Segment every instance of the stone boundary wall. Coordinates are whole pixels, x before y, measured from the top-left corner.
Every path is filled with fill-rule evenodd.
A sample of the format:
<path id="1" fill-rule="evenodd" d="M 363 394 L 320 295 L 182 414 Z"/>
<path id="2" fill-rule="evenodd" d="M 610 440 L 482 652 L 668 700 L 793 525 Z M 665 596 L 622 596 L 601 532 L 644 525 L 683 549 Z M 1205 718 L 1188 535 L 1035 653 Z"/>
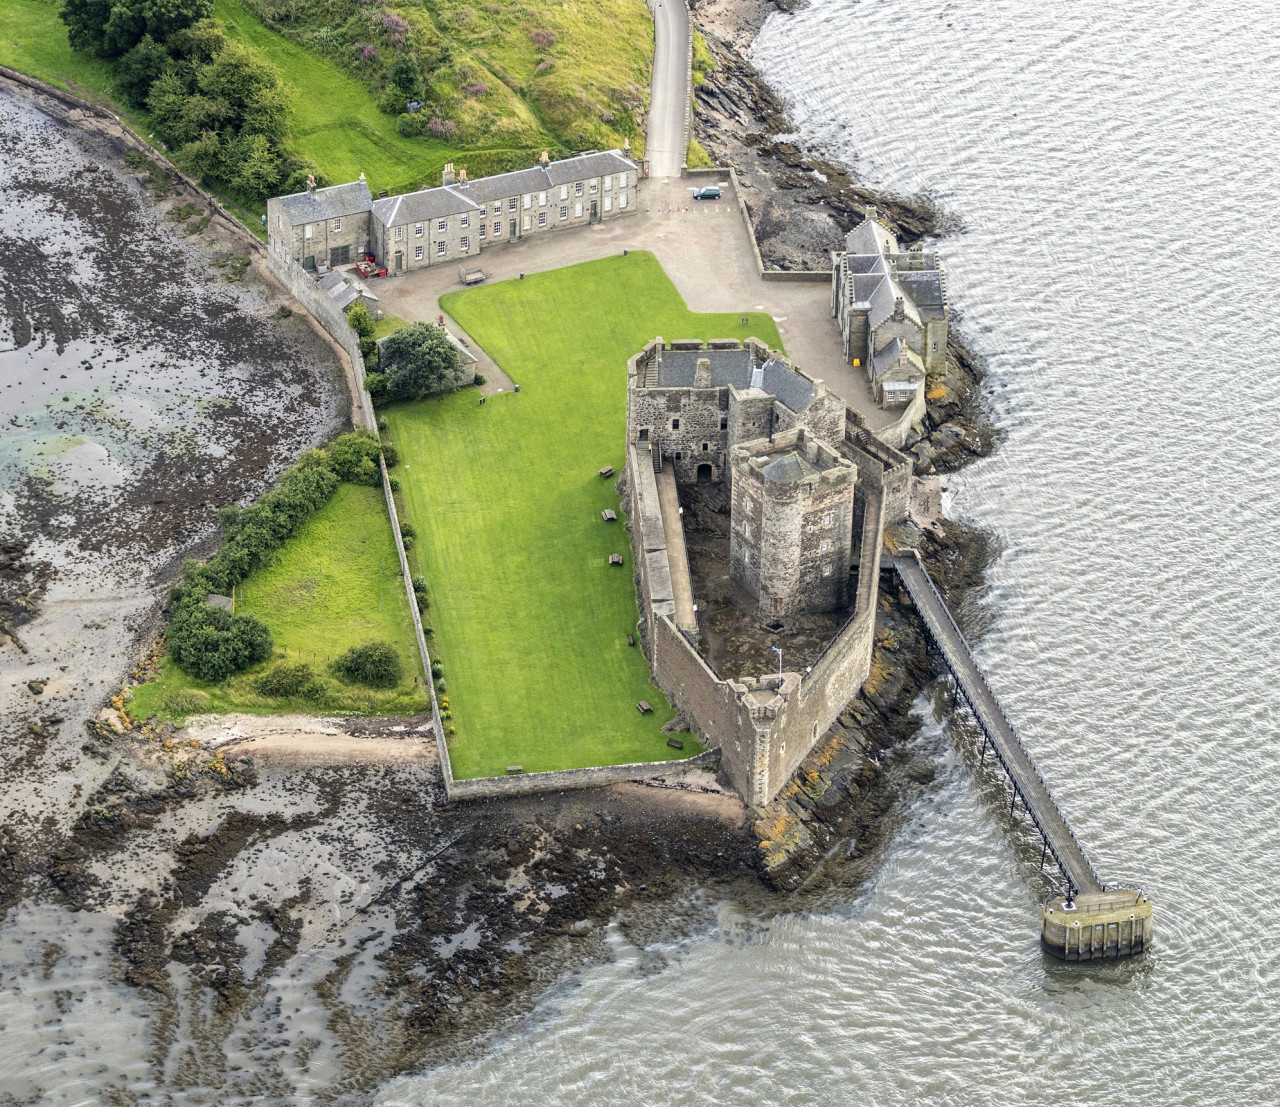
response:
<path id="1" fill-rule="evenodd" d="M 512 774 L 507 776 L 456 780 L 446 776 L 446 790 L 450 800 L 521 795 L 540 792 L 570 790 L 661 777 L 690 767 L 713 764 L 719 757 L 719 750 L 709 749 L 690 758 L 575 769 Z"/>

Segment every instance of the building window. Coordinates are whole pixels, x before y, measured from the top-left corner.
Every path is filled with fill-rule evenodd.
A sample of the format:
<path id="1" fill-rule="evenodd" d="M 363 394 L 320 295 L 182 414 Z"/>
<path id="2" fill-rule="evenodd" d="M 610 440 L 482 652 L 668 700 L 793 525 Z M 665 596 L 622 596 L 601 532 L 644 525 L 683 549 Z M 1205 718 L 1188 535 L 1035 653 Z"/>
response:
<path id="1" fill-rule="evenodd" d="M 394 229 L 394 237 L 395 241 L 403 241 L 405 228 L 403 226 L 399 226 Z"/>
<path id="2" fill-rule="evenodd" d="M 574 184 L 575 196 L 582 196 L 584 191 L 584 185 L 581 181 Z"/>
<path id="3" fill-rule="evenodd" d="M 720 420 L 720 430 L 726 430 L 728 423 L 727 416 L 722 416 Z"/>
<path id="4" fill-rule="evenodd" d="M 562 205 L 559 210 L 559 220 L 566 220 L 568 216 L 568 209 L 567 205 Z"/>
<path id="5" fill-rule="evenodd" d="M 336 233 L 342 230 L 342 218 L 337 218 L 332 221 L 332 230 Z"/>
<path id="6" fill-rule="evenodd" d="M 460 242 L 461 248 L 463 252 L 469 252 L 470 248 L 470 240 L 469 236 L 462 236 Z"/>
<path id="7" fill-rule="evenodd" d="M 751 535 L 751 525 L 749 522 L 745 522 L 743 528 L 744 538 L 750 539 Z"/>
<path id="8" fill-rule="evenodd" d="M 441 219 L 437 221 L 437 229 L 438 233 L 445 233 L 447 224 L 445 219 Z"/>
<path id="9" fill-rule="evenodd" d="M 523 216 L 522 225 L 523 230 L 528 231 L 531 227 L 531 217 L 527 214 Z"/>
<path id="10" fill-rule="evenodd" d="M 618 200 L 618 204 L 619 208 L 623 208 L 627 207 L 628 201 L 628 197 L 625 192 L 620 194 Z"/>
<path id="11" fill-rule="evenodd" d="M 311 239 L 313 236 L 313 225 L 306 225 L 305 228 L 304 235 L 305 239 Z"/>
<path id="12" fill-rule="evenodd" d="M 604 187 L 605 191 L 611 191 L 613 184 L 613 180 L 611 176 L 606 175 L 603 179 L 604 183 Z"/>
<path id="13" fill-rule="evenodd" d="M 709 452 L 709 443 L 705 442 L 702 445 L 702 452 Z"/>
<path id="14" fill-rule="evenodd" d="M 677 451 L 674 456 L 676 461 L 683 460 L 683 455 L 681 451 Z"/>
<path id="15" fill-rule="evenodd" d="M 502 227 L 501 222 L 494 222 L 493 227 L 493 233 L 495 237 L 500 237 L 502 232 L 500 227 Z"/>
<path id="16" fill-rule="evenodd" d="M 418 223 L 414 225 L 414 233 L 416 237 L 422 237 L 424 233 L 424 223 Z"/>
<path id="17" fill-rule="evenodd" d="M 508 210 L 512 212 L 517 211 L 517 203 L 518 203 L 516 198 L 511 198 L 508 202 Z"/>
<path id="18" fill-rule="evenodd" d="M 478 226 L 479 238 L 482 241 L 486 239 L 487 225 L 483 223 Z"/>
<path id="19" fill-rule="evenodd" d="M 750 563 L 750 551 L 745 549 L 743 551 L 743 556 L 744 564 L 749 565 Z"/>
<path id="20" fill-rule="evenodd" d="M 437 256 L 445 256 L 447 245 L 445 241 L 439 241 L 436 245 L 436 252 Z"/>
<path id="21" fill-rule="evenodd" d="M 415 245 L 414 250 L 414 254 L 415 260 L 422 260 L 424 255 L 424 247 L 421 245 Z"/>
<path id="22" fill-rule="evenodd" d="M 619 175 L 619 183 L 621 188 L 626 188 L 629 184 L 629 174 L 625 172 Z"/>
<path id="23" fill-rule="evenodd" d="M 545 227 L 547 224 L 547 213 L 541 210 L 538 214 L 538 223 L 539 227 Z"/>
<path id="24" fill-rule="evenodd" d="M 829 552 L 831 548 L 831 544 L 830 540 L 824 539 L 820 542 L 820 547 L 819 552 L 824 553 Z"/>
<path id="25" fill-rule="evenodd" d="M 673 418 L 671 421 L 671 429 L 674 431 L 679 430 L 680 422 L 678 418 Z"/>
<path id="26" fill-rule="evenodd" d="M 563 184 L 560 188 L 560 197 L 559 197 L 562 201 L 568 199 L 568 186 Z"/>
<path id="27" fill-rule="evenodd" d="M 495 217 L 501 215 L 502 211 L 502 202 L 498 201 L 493 205 L 493 209 L 492 213 Z"/>
<path id="28" fill-rule="evenodd" d="M 545 206 L 547 202 L 547 193 L 543 191 L 539 193 L 538 202 L 540 206 Z"/>
<path id="29" fill-rule="evenodd" d="M 590 185 L 590 193 L 594 195 L 599 191 L 599 185 L 597 181 L 593 181 Z"/>
<path id="30" fill-rule="evenodd" d="M 831 564 L 824 564 L 822 570 L 822 574 L 824 578 L 831 575 Z"/>
<path id="31" fill-rule="evenodd" d="M 523 196 L 523 207 L 527 209 L 531 208 L 533 198 L 531 194 Z"/>
<path id="32" fill-rule="evenodd" d="M 463 213 L 460 218 L 460 225 L 465 228 L 470 226 L 470 218 L 469 214 Z"/>
<path id="33" fill-rule="evenodd" d="M 580 218 L 583 213 L 583 204 L 580 202 L 574 204 L 574 212 L 575 218 Z"/>
<path id="34" fill-rule="evenodd" d="M 612 196 L 606 196 L 604 199 L 604 211 L 608 212 L 612 210 Z"/>

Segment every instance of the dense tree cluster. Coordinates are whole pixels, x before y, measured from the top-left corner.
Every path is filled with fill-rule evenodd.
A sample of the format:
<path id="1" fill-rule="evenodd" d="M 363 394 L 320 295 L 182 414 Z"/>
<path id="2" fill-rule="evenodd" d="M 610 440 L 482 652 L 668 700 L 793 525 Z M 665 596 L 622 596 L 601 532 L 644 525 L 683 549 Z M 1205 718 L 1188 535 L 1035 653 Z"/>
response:
<path id="1" fill-rule="evenodd" d="M 432 393 L 453 390 L 463 381 L 462 359 L 459 350 L 449 340 L 443 327 L 425 323 L 412 323 L 398 329 L 382 343 L 379 372 L 366 374 L 366 386 L 375 402 L 416 399 Z"/>
<path id="2" fill-rule="evenodd" d="M 171 589 L 167 644 L 170 657 L 182 670 L 202 681 L 217 682 L 266 659 L 273 648 L 268 628 L 258 620 L 208 603 L 209 594 L 226 595 L 258 568 L 320 508 L 329 500 L 342 480 L 373 484 L 379 471 L 376 459 L 382 448 L 375 436 L 355 432 L 338 437 L 327 450 L 310 450 L 282 478 L 277 487 L 248 508 L 227 507 L 218 514 L 224 540 L 215 556 L 204 566 L 188 560 L 182 567 L 182 581 Z M 367 480 L 370 469 L 376 477 Z"/>
<path id="3" fill-rule="evenodd" d="M 402 664 L 398 652 L 392 643 L 384 641 L 375 641 L 349 649 L 333 663 L 334 671 L 345 680 L 375 688 L 392 688 L 399 684 L 402 677 Z"/>
<path id="4" fill-rule="evenodd" d="M 287 95 L 276 70 L 248 48 L 230 41 L 221 25 L 211 18 L 211 0 L 64 0 L 60 11 L 73 47 L 117 59 L 116 76 L 122 98 L 133 107 L 149 111 L 155 132 L 167 143 L 176 162 L 194 174 L 255 199 L 299 187 L 312 167 L 288 152 L 284 142 L 287 128 Z"/>

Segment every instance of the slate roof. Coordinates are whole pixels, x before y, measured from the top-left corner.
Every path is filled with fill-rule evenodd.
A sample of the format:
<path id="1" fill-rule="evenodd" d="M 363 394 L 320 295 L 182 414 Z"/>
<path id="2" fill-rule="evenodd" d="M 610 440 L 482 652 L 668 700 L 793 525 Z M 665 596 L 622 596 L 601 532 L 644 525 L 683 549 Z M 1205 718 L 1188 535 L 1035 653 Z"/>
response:
<path id="1" fill-rule="evenodd" d="M 337 306 L 344 309 L 356 300 L 361 298 L 376 299 L 359 280 L 344 272 L 335 270 L 327 274 L 317 282 L 317 287 L 333 299 Z"/>
<path id="2" fill-rule="evenodd" d="M 922 380 L 924 376 L 923 364 L 918 355 L 908 347 L 902 345 L 896 337 L 879 352 L 873 355 L 871 361 L 872 379 L 879 380 L 896 371 L 896 377 L 900 380 Z"/>
<path id="3" fill-rule="evenodd" d="M 892 233 L 875 220 L 870 218 L 848 233 L 845 240 L 846 251 L 852 255 L 882 254 L 886 245 L 890 246 L 890 252 L 897 252 L 897 243 Z"/>
<path id="4" fill-rule="evenodd" d="M 900 272 L 897 277 L 897 282 L 905 291 L 909 299 L 917 308 L 922 320 L 941 318 L 945 315 L 945 302 L 941 274 L 936 270 L 928 271 Z"/>
<path id="5" fill-rule="evenodd" d="M 369 212 L 373 206 L 372 194 L 364 181 L 350 183 L 318 189 L 313 193 L 305 192 L 279 197 L 281 209 L 288 223 L 293 226 L 319 222 Z"/>
<path id="6" fill-rule="evenodd" d="M 479 210 L 477 204 L 468 198 L 457 194 L 448 188 L 440 187 L 376 200 L 372 207 L 374 217 L 388 227 L 427 221 L 461 213 Z"/>
<path id="7" fill-rule="evenodd" d="M 818 470 L 792 449 L 773 460 L 760 471 L 764 479 L 776 483 L 789 483 L 803 480 L 808 476 L 817 474 Z"/>
<path id="8" fill-rule="evenodd" d="M 712 387 L 731 387 L 743 392 L 752 386 L 754 359 L 750 350 L 743 348 L 726 350 L 665 350 L 658 359 L 658 388 L 692 387 L 697 363 L 701 357 L 710 360 Z M 770 358 L 763 365 L 759 387 L 776 398 L 792 411 L 799 413 L 806 409 L 813 397 L 813 384 L 784 363 Z"/>
<path id="9" fill-rule="evenodd" d="M 475 210 L 494 201 L 545 191 L 612 173 L 635 170 L 637 165 L 615 150 L 582 155 L 512 172 L 455 183 L 379 200 L 372 204 L 373 213 L 384 225 L 392 226 L 438 218 Z"/>

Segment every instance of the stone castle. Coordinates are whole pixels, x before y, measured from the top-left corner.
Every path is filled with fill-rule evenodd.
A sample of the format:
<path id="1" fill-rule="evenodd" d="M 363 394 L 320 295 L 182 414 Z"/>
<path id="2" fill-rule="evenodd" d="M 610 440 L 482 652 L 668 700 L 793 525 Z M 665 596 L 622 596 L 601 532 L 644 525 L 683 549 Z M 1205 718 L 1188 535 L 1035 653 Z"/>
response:
<path id="1" fill-rule="evenodd" d="M 642 637 L 655 681 L 687 716 L 707 747 L 719 746 L 726 775 L 748 803 L 761 806 L 773 798 L 864 682 L 870 670 L 883 529 L 906 514 L 912 479 L 910 459 L 873 436 L 841 399 L 758 341 L 664 341 L 658 337 L 628 362 L 627 423 L 627 492 L 642 619 Z M 699 622 L 684 539 L 681 490 L 725 482 L 729 483 L 730 572 L 760 619 L 816 612 L 839 612 L 847 616 L 818 659 L 804 671 L 736 678 L 717 674 L 698 648 Z"/>
<path id="2" fill-rule="evenodd" d="M 902 251 L 895 234 L 878 221 L 875 207 L 867 207 L 865 221 L 846 236 L 844 251 L 832 252 L 832 309 L 842 336 L 845 356 L 851 365 L 865 368 L 876 402 L 885 407 L 907 406 L 923 394 L 927 374 L 941 371 L 946 364 L 949 317 L 945 278 L 935 252 L 920 250 Z"/>

